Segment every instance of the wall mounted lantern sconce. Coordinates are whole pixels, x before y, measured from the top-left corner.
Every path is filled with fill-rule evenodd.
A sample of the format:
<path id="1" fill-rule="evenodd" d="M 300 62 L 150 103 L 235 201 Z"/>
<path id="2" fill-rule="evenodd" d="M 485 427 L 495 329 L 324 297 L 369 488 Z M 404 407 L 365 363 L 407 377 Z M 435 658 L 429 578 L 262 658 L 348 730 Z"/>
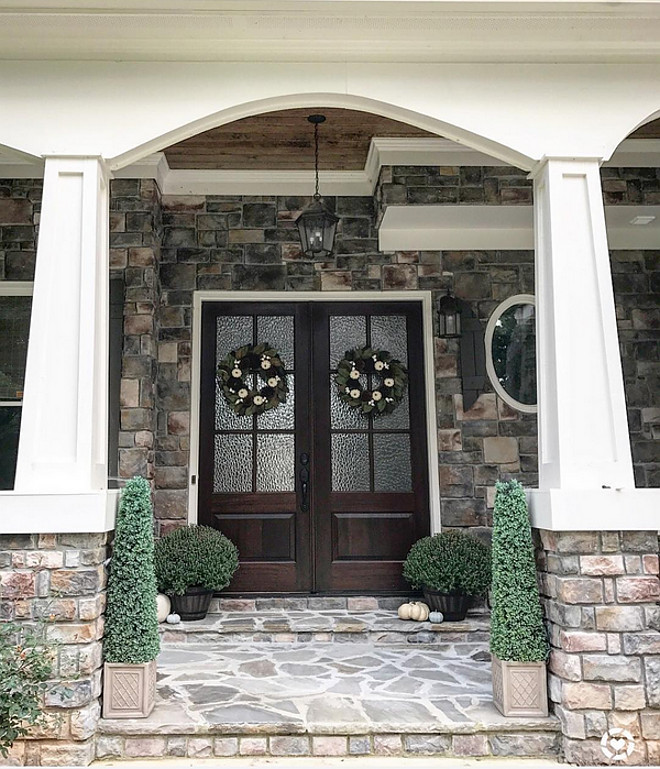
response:
<path id="1" fill-rule="evenodd" d="M 314 114 L 309 116 L 307 120 L 314 125 L 315 159 L 315 192 L 312 203 L 300 214 L 295 223 L 298 229 L 303 253 L 313 260 L 322 261 L 333 253 L 336 229 L 339 219 L 326 208 L 319 193 L 319 142 L 318 135 L 319 125 L 327 120 L 324 115 Z"/>
<path id="2" fill-rule="evenodd" d="M 437 311 L 438 321 L 438 336 L 442 338 L 457 338 L 461 336 L 461 312 L 458 300 L 448 290 L 447 294 L 441 297 L 438 303 Z"/>

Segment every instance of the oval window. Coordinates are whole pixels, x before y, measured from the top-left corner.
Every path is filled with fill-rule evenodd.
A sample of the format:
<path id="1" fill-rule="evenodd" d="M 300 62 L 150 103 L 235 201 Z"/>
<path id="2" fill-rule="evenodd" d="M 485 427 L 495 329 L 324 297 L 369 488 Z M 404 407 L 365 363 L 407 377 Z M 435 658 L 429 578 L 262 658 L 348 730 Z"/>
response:
<path id="1" fill-rule="evenodd" d="M 485 338 L 487 371 L 492 384 L 498 395 L 513 408 L 526 413 L 535 413 L 537 409 L 535 316 L 535 301 L 533 295 L 517 295 L 506 300 L 497 307 L 488 321 Z"/>

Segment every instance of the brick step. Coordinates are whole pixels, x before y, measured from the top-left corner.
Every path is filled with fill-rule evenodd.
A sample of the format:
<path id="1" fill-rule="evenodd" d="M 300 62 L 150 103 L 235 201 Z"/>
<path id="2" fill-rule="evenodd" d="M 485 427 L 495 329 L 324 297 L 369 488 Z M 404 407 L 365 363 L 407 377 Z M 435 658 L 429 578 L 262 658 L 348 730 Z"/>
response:
<path id="1" fill-rule="evenodd" d="M 161 624 L 160 628 L 163 642 L 180 644 L 261 642 L 266 643 L 336 643 L 413 644 L 486 643 L 489 636 L 489 615 L 472 611 L 464 622 L 445 622 L 437 624 L 399 620 L 395 610 L 378 609 L 373 611 L 353 612 L 337 609 L 332 611 L 271 609 L 268 610 L 212 613 L 202 620 L 181 623 L 177 625 Z"/>

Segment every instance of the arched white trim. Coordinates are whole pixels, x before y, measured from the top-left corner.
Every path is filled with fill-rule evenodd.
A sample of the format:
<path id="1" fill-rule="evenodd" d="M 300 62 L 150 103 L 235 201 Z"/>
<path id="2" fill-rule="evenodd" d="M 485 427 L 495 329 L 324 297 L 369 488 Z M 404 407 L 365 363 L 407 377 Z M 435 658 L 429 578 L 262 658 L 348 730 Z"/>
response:
<path id="1" fill-rule="evenodd" d="M 610 160 L 615 151 L 618 149 L 622 142 L 629 138 L 630 135 L 635 131 L 648 123 L 660 118 L 660 107 L 652 113 L 632 124 L 625 134 L 621 135 L 614 144 L 610 145 L 607 149 L 607 151 L 604 155 L 605 161 Z"/>
<path id="2" fill-rule="evenodd" d="M 506 164 L 513 165 L 525 170 L 531 170 L 535 163 L 533 159 L 511 148 L 450 123 L 385 102 L 357 95 L 333 93 L 302 93 L 263 99 L 239 104 L 180 126 L 113 158 L 108 160 L 108 167 L 114 171 L 136 162 L 159 150 L 203 132 L 247 117 L 286 109 L 331 107 L 350 109 L 370 113 L 400 121 L 442 136 L 470 148 L 484 153 Z"/>
<path id="3" fill-rule="evenodd" d="M 538 405 L 523 404 L 511 396 L 502 386 L 495 371 L 492 356 L 492 344 L 495 327 L 498 320 L 504 312 L 513 306 L 521 304 L 532 304 L 535 308 L 535 296 L 528 294 L 518 294 L 507 299 L 500 303 L 492 313 L 488 321 L 485 333 L 485 349 L 486 367 L 489 379 L 499 397 L 514 409 L 524 413 L 537 413 Z"/>

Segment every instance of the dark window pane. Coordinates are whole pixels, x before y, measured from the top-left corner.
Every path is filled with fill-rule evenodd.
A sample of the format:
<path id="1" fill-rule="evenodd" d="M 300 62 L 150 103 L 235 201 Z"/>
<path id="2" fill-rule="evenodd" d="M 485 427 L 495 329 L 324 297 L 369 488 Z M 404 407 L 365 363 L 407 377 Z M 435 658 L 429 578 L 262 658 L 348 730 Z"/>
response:
<path id="1" fill-rule="evenodd" d="M 21 399 L 23 390 L 32 298 L 28 296 L 0 296 L 0 400 Z"/>
<path id="2" fill-rule="evenodd" d="M 0 406 L 0 490 L 9 490 L 13 489 L 17 455 L 21 414 L 21 408 L 17 406 Z"/>
<path id="3" fill-rule="evenodd" d="M 526 405 L 536 405 L 536 388 L 535 310 L 534 305 L 526 303 L 513 305 L 502 313 L 496 322 L 492 342 L 492 354 L 493 364 L 497 378 L 503 389 L 517 402 Z"/>

